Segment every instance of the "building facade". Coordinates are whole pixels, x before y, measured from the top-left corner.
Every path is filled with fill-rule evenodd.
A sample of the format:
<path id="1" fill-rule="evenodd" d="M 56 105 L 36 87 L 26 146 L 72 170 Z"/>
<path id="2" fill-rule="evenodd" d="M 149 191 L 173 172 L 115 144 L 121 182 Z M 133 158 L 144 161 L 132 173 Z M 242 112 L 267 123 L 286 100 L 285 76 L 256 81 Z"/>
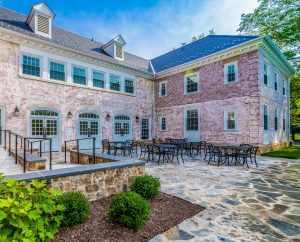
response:
<path id="1" fill-rule="evenodd" d="M 125 42 L 121 35 L 104 44 L 52 26 L 53 14 L 47 5 L 43 3 L 33 7 L 27 16 L 0 7 L 0 120 L 2 129 L 9 129 L 26 136 L 34 137 L 51 136 L 53 143 L 53 149 L 59 151 L 66 140 L 95 136 L 98 147 L 102 139 L 119 140 L 135 139 L 140 140 L 171 137 L 180 138 L 185 137 L 191 140 L 204 140 L 208 142 L 233 144 L 248 143 L 269 147 L 287 142 L 289 137 L 289 85 L 288 78 L 293 74 L 293 70 L 269 37 L 251 36 L 208 36 L 151 60 L 147 60 L 124 51 Z M 91 144 L 87 140 L 82 142 L 81 147 L 89 148 Z"/>

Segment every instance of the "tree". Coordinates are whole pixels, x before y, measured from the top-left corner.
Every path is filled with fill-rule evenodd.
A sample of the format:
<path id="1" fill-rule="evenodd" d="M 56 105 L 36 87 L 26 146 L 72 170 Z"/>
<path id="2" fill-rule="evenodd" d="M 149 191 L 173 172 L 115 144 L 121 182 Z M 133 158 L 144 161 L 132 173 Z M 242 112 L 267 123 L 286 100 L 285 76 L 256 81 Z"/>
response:
<path id="1" fill-rule="evenodd" d="M 238 31 L 243 34 L 248 34 L 269 35 L 281 49 L 288 60 L 292 63 L 296 70 L 296 74 L 290 79 L 291 93 L 290 101 L 291 119 L 291 126 L 292 130 L 300 129 L 300 62 L 299 64 L 300 56 L 300 0 L 259 0 L 260 5 L 252 13 L 246 14 L 242 14 Z"/>
<path id="2" fill-rule="evenodd" d="M 216 33 L 215 34 L 214 28 L 213 28 L 209 30 L 209 35 L 215 35 Z"/>

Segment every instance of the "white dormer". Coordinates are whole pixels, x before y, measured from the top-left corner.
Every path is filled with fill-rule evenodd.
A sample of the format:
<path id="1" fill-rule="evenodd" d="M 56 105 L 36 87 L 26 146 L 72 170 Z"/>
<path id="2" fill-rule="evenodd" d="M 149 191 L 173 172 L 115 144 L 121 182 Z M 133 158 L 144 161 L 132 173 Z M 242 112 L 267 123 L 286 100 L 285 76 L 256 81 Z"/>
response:
<path id="1" fill-rule="evenodd" d="M 102 49 L 115 59 L 119 60 L 124 61 L 124 46 L 126 43 L 122 36 L 120 35 L 118 35 L 118 36 L 111 40 L 109 42 L 102 46 Z"/>
<path id="2" fill-rule="evenodd" d="M 33 32 L 39 35 L 50 38 L 52 37 L 52 20 L 54 16 L 53 12 L 49 8 L 46 3 L 41 3 L 32 7 L 30 13 L 27 18 L 26 22 L 28 23 L 31 28 Z"/>

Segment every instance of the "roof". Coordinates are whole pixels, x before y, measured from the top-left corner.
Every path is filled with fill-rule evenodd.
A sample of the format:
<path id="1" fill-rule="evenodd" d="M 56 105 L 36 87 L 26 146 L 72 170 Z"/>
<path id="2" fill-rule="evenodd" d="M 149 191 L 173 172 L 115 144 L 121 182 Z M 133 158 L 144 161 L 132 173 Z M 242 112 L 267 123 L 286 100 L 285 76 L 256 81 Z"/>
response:
<path id="1" fill-rule="evenodd" d="M 131 54 L 127 52 L 124 52 L 124 61 L 120 61 L 115 59 L 106 53 L 102 48 L 103 44 L 99 42 L 90 39 L 62 29 L 54 26 L 52 28 L 52 39 L 44 37 L 34 33 L 26 22 L 27 16 L 22 14 L 17 13 L 9 9 L 0 6 L 0 27 L 32 37 L 65 47 L 73 49 L 81 52 L 84 54 L 88 54 L 93 56 L 99 59 L 109 61 L 118 64 L 126 65 L 132 68 L 142 71 L 147 72 L 151 72 L 150 61 L 141 57 Z"/>
<path id="2" fill-rule="evenodd" d="M 261 37 L 259 36 L 225 35 L 209 35 L 196 41 L 190 43 L 179 48 L 157 57 L 151 60 L 151 63 L 155 72 L 155 74 L 166 70 L 192 61 L 215 53 L 232 47 L 252 40 Z"/>

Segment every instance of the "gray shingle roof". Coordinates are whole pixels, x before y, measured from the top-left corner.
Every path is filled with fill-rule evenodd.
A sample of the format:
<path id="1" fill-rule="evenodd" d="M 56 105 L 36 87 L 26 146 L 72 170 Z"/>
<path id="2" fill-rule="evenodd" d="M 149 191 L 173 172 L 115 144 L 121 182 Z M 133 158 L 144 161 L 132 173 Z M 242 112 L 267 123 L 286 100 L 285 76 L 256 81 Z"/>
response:
<path id="1" fill-rule="evenodd" d="M 97 41 L 93 41 L 90 39 L 62 29 L 54 26 L 52 28 L 52 38 L 50 39 L 33 33 L 26 21 L 27 16 L 22 14 L 17 13 L 4 7 L 0 7 L 0 27 L 1 27 L 36 38 L 52 43 L 76 50 L 81 52 L 84 54 L 88 54 L 100 59 L 105 60 L 119 64 L 124 64 L 141 71 L 148 72 L 152 72 L 150 65 L 150 61 L 124 51 L 124 62 L 116 60 L 110 56 L 104 51 L 100 48 L 104 45 Z"/>

